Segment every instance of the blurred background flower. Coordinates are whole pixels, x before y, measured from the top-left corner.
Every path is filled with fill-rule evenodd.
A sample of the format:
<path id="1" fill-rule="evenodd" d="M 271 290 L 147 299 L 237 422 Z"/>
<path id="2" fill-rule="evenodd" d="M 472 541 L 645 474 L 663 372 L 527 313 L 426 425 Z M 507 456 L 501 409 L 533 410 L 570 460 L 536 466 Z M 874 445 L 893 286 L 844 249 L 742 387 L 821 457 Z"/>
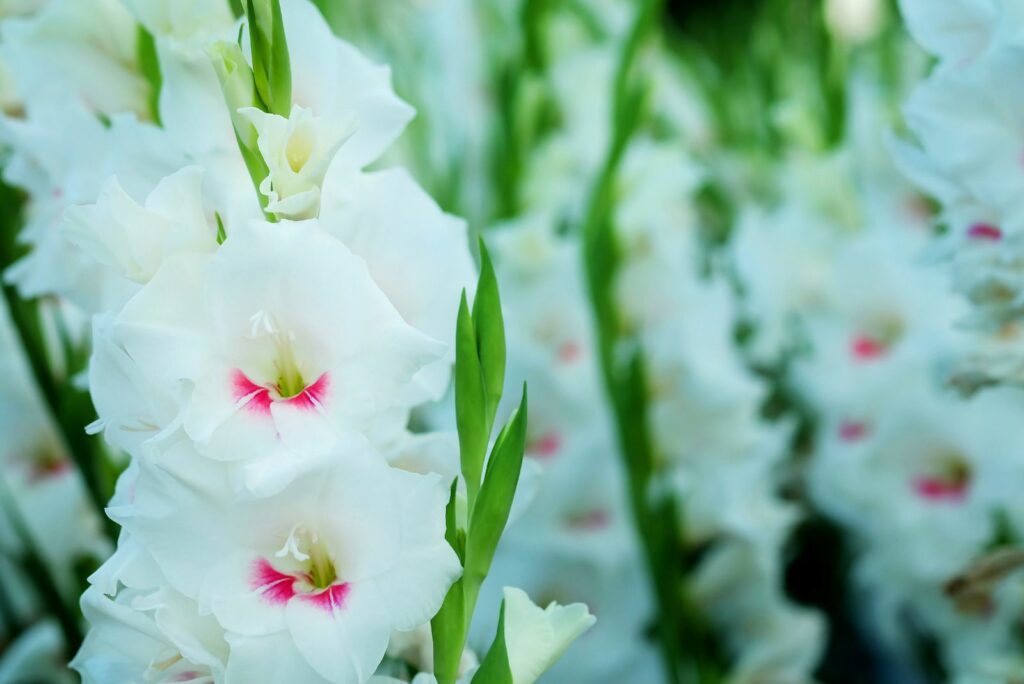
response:
<path id="1" fill-rule="evenodd" d="M 524 480 L 487 582 L 463 660 L 470 672 L 495 635 L 505 585 L 522 586 L 539 606 L 582 602 L 598 620 L 539 681 L 554 682 L 991 684 L 1024 680 L 1024 587 L 1015 558 L 1024 526 L 1019 484 L 1024 481 L 1021 227 L 1024 4 L 1016 0 L 741 0 L 396 0 L 385 3 L 313 0 L 330 30 L 391 70 L 395 93 L 417 113 L 383 159 L 370 163 L 410 115 L 392 93 L 360 103 L 389 138 L 373 145 L 343 118 L 308 118 L 310 102 L 349 107 L 332 82 L 300 84 L 292 115 L 253 114 L 259 153 L 275 160 L 259 189 L 280 217 L 318 218 L 356 253 L 411 327 L 442 320 L 430 335 L 448 340 L 455 326 L 424 293 L 434 287 L 455 298 L 469 271 L 460 216 L 489 249 L 500 285 L 509 352 L 502 421 L 510 416 L 523 381 L 530 387 Z M 126 460 L 90 433 L 102 429 L 85 389 L 93 331 L 89 316 L 134 295 L 137 288 L 85 256 L 99 249 L 76 238 L 74 222 L 130 232 L 147 191 L 188 159 L 234 180 L 206 188 L 227 223 L 260 214 L 233 143 L 211 147 L 198 120 L 228 126 L 225 116 L 175 106 L 173 93 L 221 111 L 221 100 L 204 99 L 205 44 L 233 32 L 228 0 L 207 0 L 179 13 L 166 1 L 42 0 L 0 3 L 0 138 L 4 151 L 0 211 L 6 316 L 0 326 L 0 564 L 0 681 L 74 681 L 65 665 L 83 639 L 79 595 L 86 576 L 112 552 L 117 531 L 102 513 Z M 401 439 L 381 442 L 393 466 L 455 473 L 452 392 L 397 419 Z M 433 667 L 427 635 L 395 632 L 379 674 L 407 678 Z M 328 37 L 307 26 L 290 29 L 298 60 L 315 64 Z M 351 68 L 332 76 L 365 86 L 388 73 L 349 56 Z M 447 385 L 448 356 L 417 377 L 432 401 Z M 302 129 L 314 141 L 298 172 L 286 144 Z M 115 173 L 133 205 L 117 204 L 104 181 Z M 164 86 L 147 69 L 146 34 L 154 42 Z M 110 216 L 67 208 L 97 202 Z M 388 237 L 371 234 L 387 215 Z"/>

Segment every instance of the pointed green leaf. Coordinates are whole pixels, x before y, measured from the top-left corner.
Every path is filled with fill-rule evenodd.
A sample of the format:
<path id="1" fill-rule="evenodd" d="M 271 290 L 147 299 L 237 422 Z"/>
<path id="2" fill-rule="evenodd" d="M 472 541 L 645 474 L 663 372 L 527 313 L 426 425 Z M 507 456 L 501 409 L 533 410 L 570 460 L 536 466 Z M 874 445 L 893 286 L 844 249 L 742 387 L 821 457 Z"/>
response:
<path id="1" fill-rule="evenodd" d="M 272 112 L 284 117 L 290 117 L 292 105 L 292 87 L 290 57 L 284 28 L 284 23 L 280 4 L 280 0 L 272 0 L 272 13 L 273 19 L 271 63 L 271 85 L 273 96 Z"/>
<path id="2" fill-rule="evenodd" d="M 492 262 L 482 238 L 479 243 L 481 260 L 480 274 L 472 312 L 482 372 L 487 426 L 492 426 L 502 394 L 504 381 L 506 362 L 506 344 L 500 298 L 497 281 Z"/>
<path id="3" fill-rule="evenodd" d="M 524 384 L 521 406 L 516 410 L 494 445 L 476 504 L 471 514 L 467 541 L 465 571 L 468 583 L 482 583 L 488 572 L 499 541 L 508 519 L 521 471 L 526 439 L 527 392 Z"/>
<path id="4" fill-rule="evenodd" d="M 151 116 L 156 125 L 161 125 L 159 102 L 163 79 L 154 37 L 141 23 L 138 27 L 137 48 L 140 69 L 148 84 L 150 89 L 148 101 Z"/>
<path id="5" fill-rule="evenodd" d="M 498 626 L 495 638 L 480 666 L 472 680 L 472 684 L 514 684 L 504 635 L 505 613 L 505 601 L 502 600 L 499 615 Z"/>
<path id="6" fill-rule="evenodd" d="M 474 327 L 465 292 L 463 291 L 457 322 L 456 339 L 455 394 L 456 414 L 460 448 L 461 470 L 466 483 L 470 511 L 474 506 L 482 475 L 483 463 L 489 437 L 489 429 L 486 422 L 484 389 Z"/>
<path id="7" fill-rule="evenodd" d="M 290 116 L 291 104 L 291 82 L 290 61 L 279 0 L 247 0 L 246 13 L 247 13 L 253 73 L 257 92 L 262 100 L 267 106 L 267 111 L 286 117 Z"/>

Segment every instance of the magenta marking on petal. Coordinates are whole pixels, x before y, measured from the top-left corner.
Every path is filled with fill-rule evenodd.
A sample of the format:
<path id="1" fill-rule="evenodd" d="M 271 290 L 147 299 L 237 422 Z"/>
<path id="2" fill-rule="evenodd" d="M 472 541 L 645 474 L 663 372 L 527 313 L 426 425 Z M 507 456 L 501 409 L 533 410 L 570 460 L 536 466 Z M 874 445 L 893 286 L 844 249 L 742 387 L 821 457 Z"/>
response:
<path id="1" fill-rule="evenodd" d="M 250 584 L 252 588 L 258 591 L 267 602 L 276 605 L 284 605 L 296 595 L 294 585 L 297 580 L 294 576 L 283 573 L 275 569 L 266 559 L 258 558 L 252 564 Z"/>
<path id="2" fill-rule="evenodd" d="M 292 397 L 281 400 L 284 403 L 299 409 L 312 411 L 322 407 L 328 391 L 330 383 L 328 374 L 324 372 L 315 382 L 308 386 L 300 393 Z"/>
<path id="3" fill-rule="evenodd" d="M 270 396 L 269 390 L 254 383 L 240 370 L 235 369 L 232 374 L 233 397 L 236 401 L 245 402 L 245 407 L 252 412 L 263 414 L 269 414 L 272 400 Z"/>
<path id="4" fill-rule="evenodd" d="M 839 436 L 842 441 L 847 442 L 856 442 L 861 440 L 867 435 L 868 427 L 865 423 L 854 421 L 845 421 L 839 427 Z"/>
<path id="5" fill-rule="evenodd" d="M 72 472 L 71 464 L 68 459 L 61 458 L 54 460 L 42 462 L 33 462 L 30 473 L 30 480 L 35 482 L 52 479 L 56 479 Z"/>
<path id="6" fill-rule="evenodd" d="M 943 501 L 958 502 L 965 498 L 967 490 L 967 481 L 952 481 L 938 477 L 919 477 L 914 480 L 913 487 L 919 496 L 930 501 L 937 502 Z"/>
<path id="7" fill-rule="evenodd" d="M 570 340 L 561 345 L 558 349 L 558 358 L 564 363 L 569 364 L 579 359 L 582 354 L 582 347 L 579 343 Z"/>
<path id="8" fill-rule="evenodd" d="M 567 521 L 569 528 L 582 531 L 595 531 L 606 529 L 611 523 L 611 514 L 605 509 L 598 508 L 581 514 L 570 517 Z"/>
<path id="9" fill-rule="evenodd" d="M 985 241 L 998 241 L 1002 239 L 1002 232 L 1000 228 L 986 223 L 978 223 L 968 227 L 967 234 L 970 238 Z"/>
<path id="10" fill-rule="evenodd" d="M 320 591 L 313 593 L 299 594 L 300 600 L 307 602 L 328 613 L 332 613 L 343 608 L 350 589 L 349 583 L 342 583 L 332 585 Z"/>
<path id="11" fill-rule="evenodd" d="M 886 345 L 882 342 L 876 339 L 866 335 L 859 335 L 852 340 L 850 348 L 851 354 L 856 358 L 862 360 L 874 360 L 884 355 L 887 349 Z"/>
<path id="12" fill-rule="evenodd" d="M 556 431 L 551 431 L 541 436 L 531 444 L 528 450 L 530 454 L 539 458 L 546 459 L 554 457 L 561 448 L 563 439 L 561 434 Z"/>

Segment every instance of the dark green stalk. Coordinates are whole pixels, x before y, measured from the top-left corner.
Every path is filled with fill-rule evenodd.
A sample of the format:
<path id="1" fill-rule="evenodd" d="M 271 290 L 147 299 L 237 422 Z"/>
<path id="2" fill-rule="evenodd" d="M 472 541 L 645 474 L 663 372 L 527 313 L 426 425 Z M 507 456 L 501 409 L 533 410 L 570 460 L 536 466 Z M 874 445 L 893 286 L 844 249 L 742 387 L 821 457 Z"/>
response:
<path id="1" fill-rule="evenodd" d="M 86 433 L 84 427 L 95 419 L 95 411 L 87 392 L 73 386 L 69 378 L 84 367 L 86 355 L 72 343 L 66 331 L 62 333 L 61 346 L 64 356 L 61 374 L 54 369 L 58 367 L 49 356 L 46 334 L 43 325 L 42 301 L 38 298 L 29 300 L 22 298 L 12 284 L 6 282 L 0 287 L 15 332 L 28 364 L 35 384 L 52 416 L 70 456 L 80 470 L 88 494 L 104 521 L 109 540 L 117 539 L 117 526 L 102 513 L 114 489 L 105 480 L 107 458 L 99 439 Z M 21 256 L 16 241 L 16 226 L 20 224 L 22 197 L 12 188 L 0 184 L 0 195 L 11 212 L 4 216 L 4 225 L 0 226 L 0 272 L 4 271 Z M 58 326 L 63 331 L 63 321 L 58 314 Z"/>
<path id="2" fill-rule="evenodd" d="M 76 611 L 68 606 L 61 594 L 55 577 L 39 553 L 31 536 L 20 515 L 7 484 L 0 477 L 0 508 L 9 521 L 22 547 L 21 566 L 36 590 L 37 595 L 46 611 L 56 619 L 63 634 L 68 653 L 76 653 L 82 642 L 83 635 Z"/>
<path id="3" fill-rule="evenodd" d="M 615 418 L 621 451 L 626 469 L 633 517 L 642 543 L 658 607 L 658 636 L 668 681 L 681 682 L 678 652 L 681 642 L 676 612 L 678 602 L 675 575 L 677 553 L 674 530 L 654 515 L 647 496 L 655 459 L 648 435 L 642 354 L 636 349 L 629 350 L 629 361 L 623 364 L 617 350 L 621 347 L 620 322 L 614 300 L 614 277 L 620 266 L 620 256 L 612 225 L 616 175 L 625 150 L 639 122 L 644 92 L 634 86 L 633 70 L 640 48 L 660 10 L 659 0 L 646 0 L 624 48 L 614 84 L 613 105 L 613 138 L 602 169 L 594 186 L 583 229 L 583 245 L 585 265 L 596 324 L 602 373 Z"/>
<path id="4" fill-rule="evenodd" d="M 632 515 L 642 546 L 658 608 L 656 630 L 667 679 L 672 684 L 687 681 L 712 682 L 718 679 L 716 663 L 703 649 L 697 637 L 705 633 L 693 620 L 684 619 L 682 568 L 684 554 L 675 501 L 669 496 L 655 497 L 653 483 L 657 463 L 649 431 L 645 362 L 637 340 L 624 331 L 614 297 L 614 281 L 622 262 L 613 224 L 617 173 L 628 144 L 640 125 L 649 92 L 635 73 L 640 52 L 661 14 L 661 0 L 645 0 L 623 49 L 613 88 L 613 136 L 605 160 L 593 188 L 583 227 L 583 253 L 597 333 L 601 370 L 617 428 L 618 440 L 627 475 Z M 691 622 L 694 634 L 683 634 L 683 627 Z M 691 649 L 683 639 L 694 640 Z"/>

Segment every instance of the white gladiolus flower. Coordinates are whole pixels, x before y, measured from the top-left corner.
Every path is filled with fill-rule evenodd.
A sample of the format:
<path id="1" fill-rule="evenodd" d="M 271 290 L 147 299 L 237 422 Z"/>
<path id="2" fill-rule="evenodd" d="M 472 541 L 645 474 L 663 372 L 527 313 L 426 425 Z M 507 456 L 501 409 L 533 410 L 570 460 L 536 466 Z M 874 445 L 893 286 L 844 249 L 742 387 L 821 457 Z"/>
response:
<path id="1" fill-rule="evenodd" d="M 399 659 L 414 666 L 423 673 L 430 673 L 434 671 L 433 640 L 430 625 L 425 624 L 413 630 L 393 632 L 389 643 L 387 652 L 389 656 Z M 476 654 L 467 647 L 463 652 L 459 667 L 460 680 L 469 679 L 479 664 Z"/>
<path id="2" fill-rule="evenodd" d="M 309 109 L 294 104 L 290 117 L 286 118 L 253 108 L 239 110 L 252 122 L 258 134 L 257 145 L 270 171 L 258 189 L 269 199 L 266 210 L 281 218 L 294 219 L 315 218 L 319 213 L 321 194 L 320 187 L 336 154 L 353 133 L 356 126 L 350 117 L 336 118 L 316 118 Z"/>
<path id="3" fill-rule="evenodd" d="M 239 498 L 228 502 L 211 495 L 225 486 L 212 475 L 193 486 L 152 467 L 143 467 L 135 484 L 134 502 L 111 512 L 162 568 L 172 588 L 197 601 L 201 613 L 211 612 L 231 643 L 228 670 L 237 662 L 255 677 L 239 681 L 274 681 L 262 672 L 281 671 L 274 662 L 304 662 L 326 682 L 345 684 L 366 681 L 384 654 L 392 629 L 410 630 L 435 614 L 450 584 L 461 573 L 458 560 L 443 536 L 447 486 L 436 476 L 417 475 L 388 467 L 355 447 L 335 455 L 335 464 L 300 478 L 271 498 Z M 184 453 L 173 453 L 166 460 L 195 459 Z M 208 560 L 209 565 L 195 563 L 196 554 Z"/>
<path id="4" fill-rule="evenodd" d="M 272 169 L 276 162 L 283 187 L 273 188 L 279 200 L 312 189 L 308 179 L 321 177 L 335 156 L 337 145 L 345 140 L 335 161 L 351 173 L 373 163 L 397 138 L 412 117 L 414 111 L 393 92 L 389 68 L 375 65 L 348 43 L 334 36 L 317 7 L 308 0 L 284 0 L 281 4 L 292 75 L 293 118 L 287 120 L 264 115 L 262 127 L 296 131 L 292 157 L 306 172 L 300 178 L 288 164 L 284 143 L 291 139 L 291 135 L 270 135 L 260 147 Z M 216 205 L 229 225 L 259 209 L 245 179 L 248 175 L 238 153 L 230 121 L 215 74 L 208 64 L 201 69 L 169 57 L 161 95 L 161 119 L 174 143 L 202 165 L 219 169 L 210 180 L 225 206 Z M 315 216 L 317 203 L 313 203 L 309 195 L 304 195 L 296 216 Z M 295 111 L 306 112 L 296 119 Z"/>
<path id="5" fill-rule="evenodd" d="M 716 607 L 715 620 L 724 627 L 725 645 L 736 655 L 731 675 L 738 683 L 751 684 L 759 682 L 799 682 L 810 681 L 806 673 L 812 670 L 824 647 L 824 619 L 818 612 L 795 605 L 775 588 L 782 568 L 776 557 L 767 564 L 743 542 L 728 541 L 715 547 L 694 578 L 694 592 L 705 602 Z"/>
<path id="6" fill-rule="evenodd" d="M 73 674 L 64 663 L 62 651 L 63 645 L 59 627 L 53 622 L 48 620 L 37 623 L 21 634 L 9 645 L 0 661 L 0 681 L 9 682 L 47 682 L 47 684 L 73 684 L 76 680 Z"/>
<path id="7" fill-rule="evenodd" d="M 20 238 L 32 246 L 32 251 L 13 266 L 5 275 L 26 296 L 59 293 L 91 312 L 122 304 L 126 293 L 121 276 L 112 279 L 92 258 L 66 240 L 60 227 L 64 210 L 71 205 L 95 202 L 108 178 L 116 176 L 127 194 L 138 200 L 146 197 L 165 176 L 184 166 L 184 158 L 172 147 L 160 129 L 141 122 L 133 115 L 115 114 L 107 127 L 79 104 L 49 100 L 38 104 L 30 104 L 27 119 L 0 118 L 0 140 L 11 147 L 12 155 L 3 170 L 4 180 L 29 192 L 28 220 Z"/>
<path id="8" fill-rule="evenodd" d="M 214 36 L 229 34 L 232 27 L 235 23 L 231 13 L 229 3 L 211 2 L 207 0 L 122 0 L 139 22 L 158 39 L 166 39 L 180 45 L 200 44 Z"/>
<path id="9" fill-rule="evenodd" d="M 131 112 L 148 119 L 148 98 L 150 87 L 141 73 L 137 48 L 137 27 L 130 13 L 119 0 L 51 0 L 34 16 L 14 18 L 3 22 L 1 56 L 11 67 L 17 80 L 19 93 L 29 102 L 53 95 L 67 101 L 69 95 L 92 110 L 108 115 L 123 112 Z"/>
<path id="10" fill-rule="evenodd" d="M 913 37 L 930 52 L 950 63 L 968 64 L 989 46 L 993 35 L 999 27 L 999 6 L 1009 7 L 1014 3 L 1000 3 L 987 0 L 956 0 L 938 5 L 927 0 L 899 0 L 900 10 Z"/>
<path id="11" fill-rule="evenodd" d="M 352 46 L 334 35 L 316 6 L 307 0 L 282 0 L 281 5 L 292 70 L 293 103 L 311 111 L 314 116 L 340 121 L 349 118 L 354 121 L 355 129 L 344 147 L 344 160 L 354 169 L 360 169 L 374 161 L 396 140 L 413 116 L 413 109 L 397 97 L 391 87 L 390 68 L 373 64 Z"/>
<path id="12" fill-rule="evenodd" d="M 448 347 L 444 356 L 418 373 L 416 383 L 426 400 L 438 400 L 448 387 L 451 365 L 454 360 L 454 335 L 458 299 L 463 288 L 472 296 L 476 268 L 469 251 L 466 221 L 443 212 L 405 170 L 397 169 L 355 174 L 339 169 L 330 173 L 324 184 L 324 205 L 321 210 L 320 225 L 364 261 L 374 281 L 407 323 Z"/>
<path id="13" fill-rule="evenodd" d="M 543 609 L 534 604 L 523 590 L 508 586 L 504 591 L 505 606 L 504 623 L 504 635 L 513 684 L 532 684 L 558 659 L 577 637 L 594 625 L 596 620 L 584 604 L 559 605 L 553 602 Z"/>
<path id="14" fill-rule="evenodd" d="M 289 475 L 311 466 L 310 458 L 322 455 L 337 443 L 342 433 L 367 429 L 386 410 L 411 407 L 414 400 L 410 389 L 419 370 L 443 354 L 443 346 L 407 325 L 372 281 L 364 264 L 337 241 L 319 231 L 315 223 L 277 224 L 253 223 L 230 237 L 214 256 L 184 255 L 171 259 L 125 307 L 110 331 L 148 380 L 163 388 L 166 394 L 180 397 L 184 431 L 212 458 L 246 462 L 246 482 L 257 490 L 283 486 Z"/>
<path id="15" fill-rule="evenodd" d="M 225 681 L 225 662 L 228 652 L 228 645 L 215 622 L 198 614 L 194 603 L 170 590 L 160 590 L 149 593 L 123 587 L 114 598 L 107 596 L 93 586 L 82 597 L 83 613 L 92 626 L 84 644 L 71 664 L 81 673 L 84 684 L 105 684 L 116 681 L 128 684 L 187 682 L 194 684 L 218 684 Z"/>
<path id="16" fill-rule="evenodd" d="M 152 279 L 162 264 L 170 255 L 212 252 L 216 247 L 216 229 L 209 225 L 203 206 L 201 186 L 203 169 L 192 166 L 181 170 L 162 180 L 147 198 L 144 205 L 137 203 L 122 187 L 115 176 L 109 180 L 94 205 L 72 206 L 65 213 L 65 236 L 99 262 L 113 268 L 122 276 L 139 283 L 145 283 Z"/>

